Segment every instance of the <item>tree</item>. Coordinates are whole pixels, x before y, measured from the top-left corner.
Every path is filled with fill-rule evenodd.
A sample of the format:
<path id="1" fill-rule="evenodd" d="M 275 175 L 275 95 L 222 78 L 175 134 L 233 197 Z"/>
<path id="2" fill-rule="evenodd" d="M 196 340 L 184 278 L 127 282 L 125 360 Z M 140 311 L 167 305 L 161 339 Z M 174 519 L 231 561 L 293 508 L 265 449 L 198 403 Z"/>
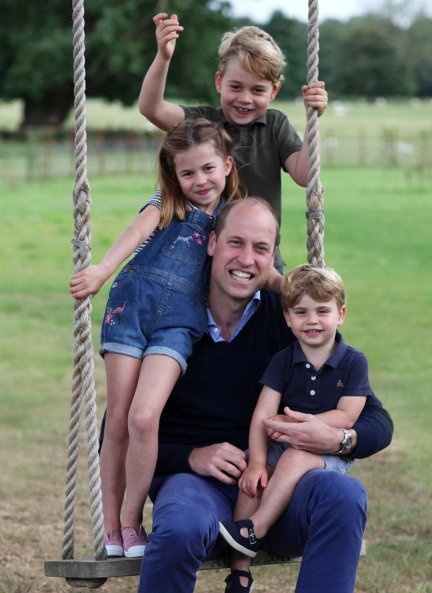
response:
<path id="1" fill-rule="evenodd" d="M 46 2 L 43 10 L 35 3 L 24 0 L 2 0 L 1 5 L 0 80 L 0 92 L 3 99 L 23 98 L 24 104 L 24 113 L 25 123 L 30 125 L 37 122 L 42 118 L 49 124 L 57 124 L 65 118 L 71 106 L 72 96 L 71 67 L 71 51 L 70 6 L 62 0 L 52 0 Z"/>
<path id="2" fill-rule="evenodd" d="M 47 0 L 42 10 L 38 3 L 25 0 L 0 0 L 1 15 L 0 72 L 0 94 L 4 100 L 19 98 L 24 101 L 24 120 L 21 127 L 51 125 L 61 125 L 73 105 L 71 5 L 63 0 Z M 156 52 L 156 45 L 152 18 L 158 9 L 158 3 L 154 0 L 88 0 L 85 13 L 86 45 L 87 95 L 120 101 L 127 106 L 137 100 L 143 76 Z M 231 25 L 228 3 L 209 0 L 172 0 L 169 11 L 179 13 L 186 32 L 179 43 L 170 73 L 168 92 L 181 96 L 191 96 L 201 100 L 210 100 L 214 97 L 213 84 L 218 39 Z"/>
<path id="3" fill-rule="evenodd" d="M 274 12 L 269 21 L 264 27 L 267 32 L 271 35 L 279 45 L 285 55 L 287 64 L 285 71 L 285 81 L 278 96 L 280 98 L 293 98 L 300 95 L 300 86 L 306 83 L 307 77 L 307 25 L 295 19 L 288 18 L 280 11 Z"/>
<path id="4" fill-rule="evenodd" d="M 344 33 L 345 23 L 332 19 L 327 19 L 320 25 L 319 42 L 320 47 L 319 58 L 319 78 L 325 81 L 327 88 L 332 95 L 337 86 L 338 76 L 337 66 L 340 49 L 340 40 Z"/>
<path id="5" fill-rule="evenodd" d="M 408 65 L 399 51 L 400 29 L 388 21 L 375 17 L 369 16 L 351 20 L 346 26 L 340 37 L 335 55 L 335 90 L 346 96 L 364 96 L 368 98 L 398 96 L 406 96 L 412 94 L 414 88 L 413 81 Z"/>
<path id="6" fill-rule="evenodd" d="M 421 97 L 432 97 L 432 19 L 425 16 L 418 16 L 412 23 L 406 33 L 407 42 L 406 45 L 406 59 L 413 72 L 416 83 L 416 96 Z"/>

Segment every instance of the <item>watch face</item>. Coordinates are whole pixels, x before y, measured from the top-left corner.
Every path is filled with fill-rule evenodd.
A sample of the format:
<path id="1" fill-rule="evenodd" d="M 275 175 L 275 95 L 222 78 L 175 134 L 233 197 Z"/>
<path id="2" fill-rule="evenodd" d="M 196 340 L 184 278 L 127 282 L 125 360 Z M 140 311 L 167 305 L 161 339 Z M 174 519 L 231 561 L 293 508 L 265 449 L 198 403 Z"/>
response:
<path id="1" fill-rule="evenodd" d="M 343 450 L 348 451 L 351 449 L 352 443 L 352 437 L 350 433 L 348 432 L 346 432 L 344 438 L 342 442 L 342 446 Z"/>

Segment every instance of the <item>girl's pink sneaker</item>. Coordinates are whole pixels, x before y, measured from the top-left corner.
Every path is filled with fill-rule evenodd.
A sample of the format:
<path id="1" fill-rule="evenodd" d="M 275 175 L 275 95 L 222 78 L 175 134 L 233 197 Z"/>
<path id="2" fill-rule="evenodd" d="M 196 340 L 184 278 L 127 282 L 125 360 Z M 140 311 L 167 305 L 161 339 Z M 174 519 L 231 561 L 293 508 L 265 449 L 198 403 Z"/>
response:
<path id="1" fill-rule="evenodd" d="M 117 530 L 113 530 L 110 532 L 105 532 L 105 547 L 107 554 L 108 558 L 113 557 L 121 557 L 124 555 L 123 542 L 121 533 Z"/>
<path id="2" fill-rule="evenodd" d="M 126 526 L 122 527 L 121 531 L 121 535 L 123 540 L 123 544 L 124 556 L 128 558 L 141 557 L 144 555 L 145 547 L 148 542 L 148 538 L 146 533 L 142 525 L 139 527 L 138 534 L 132 526 Z"/>

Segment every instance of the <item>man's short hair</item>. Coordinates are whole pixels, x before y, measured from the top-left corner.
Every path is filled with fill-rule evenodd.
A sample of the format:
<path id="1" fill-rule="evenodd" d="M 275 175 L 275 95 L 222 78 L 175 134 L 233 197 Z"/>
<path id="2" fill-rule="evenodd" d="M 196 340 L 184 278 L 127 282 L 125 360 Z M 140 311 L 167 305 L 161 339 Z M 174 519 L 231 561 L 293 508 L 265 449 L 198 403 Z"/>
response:
<path id="1" fill-rule="evenodd" d="M 339 275 L 330 267 L 326 266 L 320 267 L 309 264 L 301 264 L 285 274 L 282 281 L 281 294 L 281 301 L 284 312 L 295 306 L 301 298 L 306 294 L 318 302 L 328 302 L 334 299 L 339 309 L 346 304 L 346 297 L 343 282 Z"/>
<path id="2" fill-rule="evenodd" d="M 216 221 L 214 231 L 217 238 L 225 226 L 226 220 L 229 214 L 237 205 L 246 204 L 249 206 L 253 206 L 260 205 L 266 208 L 272 216 L 274 220 L 276 233 L 275 238 L 275 248 L 279 245 L 280 239 L 280 229 L 278 219 L 276 213 L 270 204 L 262 198 L 254 196 L 247 196 L 249 197 L 233 201 L 224 206 Z"/>

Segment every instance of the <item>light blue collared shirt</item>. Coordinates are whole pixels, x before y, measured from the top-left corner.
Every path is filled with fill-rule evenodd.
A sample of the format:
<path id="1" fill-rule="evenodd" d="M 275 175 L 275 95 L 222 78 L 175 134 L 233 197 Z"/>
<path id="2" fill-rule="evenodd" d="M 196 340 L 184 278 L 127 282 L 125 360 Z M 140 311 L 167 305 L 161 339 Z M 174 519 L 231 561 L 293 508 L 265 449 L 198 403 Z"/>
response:
<path id="1" fill-rule="evenodd" d="M 259 289 L 254 295 L 247 305 L 242 315 L 228 341 L 231 342 L 240 332 L 253 315 L 258 307 L 261 299 Z M 227 341 L 221 336 L 221 328 L 216 323 L 209 308 L 207 308 L 207 318 L 208 316 L 207 331 L 209 335 L 210 335 L 214 342 L 223 342 Z"/>

